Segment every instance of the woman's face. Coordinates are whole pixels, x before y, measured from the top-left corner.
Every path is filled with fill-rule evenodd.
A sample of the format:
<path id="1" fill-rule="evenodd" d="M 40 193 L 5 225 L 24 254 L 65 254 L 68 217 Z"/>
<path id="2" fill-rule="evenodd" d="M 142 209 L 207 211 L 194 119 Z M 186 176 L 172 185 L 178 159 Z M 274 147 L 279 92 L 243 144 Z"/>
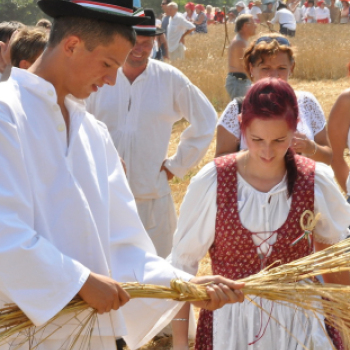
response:
<path id="1" fill-rule="evenodd" d="M 190 16 L 191 16 L 193 12 L 190 8 L 186 8 L 187 15 Z"/>
<path id="2" fill-rule="evenodd" d="M 279 78 L 285 81 L 289 81 L 288 80 L 289 75 L 293 72 L 295 64 L 291 62 L 289 57 L 286 52 L 279 52 L 274 56 L 263 56 L 263 59 L 255 64 L 255 66 L 250 65 L 250 70 L 252 81 L 255 82 L 259 80 L 264 78 L 269 77 Z"/>
<path id="3" fill-rule="evenodd" d="M 195 9 L 195 10 L 197 14 L 200 14 L 201 12 L 202 11 L 198 8 Z"/>
<path id="4" fill-rule="evenodd" d="M 294 132 L 290 128 L 286 121 L 283 119 L 270 119 L 270 120 L 255 118 L 246 129 L 244 137 L 249 150 L 250 156 L 257 166 L 268 167 L 278 165 L 279 163 L 283 164 L 285 155 L 292 142 Z"/>

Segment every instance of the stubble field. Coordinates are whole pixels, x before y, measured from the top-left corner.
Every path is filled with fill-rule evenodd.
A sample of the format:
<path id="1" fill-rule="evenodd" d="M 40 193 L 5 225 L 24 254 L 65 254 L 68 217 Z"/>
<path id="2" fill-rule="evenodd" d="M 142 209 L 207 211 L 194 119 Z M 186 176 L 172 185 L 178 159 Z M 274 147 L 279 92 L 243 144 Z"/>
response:
<path id="1" fill-rule="evenodd" d="M 350 86 L 347 76 L 347 64 L 350 59 L 350 49 L 348 42 L 350 35 L 350 25 L 339 25 L 303 24 L 298 26 L 296 37 L 291 40 L 292 46 L 297 49 L 296 68 L 292 77 L 289 82 L 295 90 L 309 91 L 314 94 L 320 103 L 327 119 L 330 111 L 337 97 L 342 91 Z M 202 90 L 214 106 L 217 111 L 219 117 L 226 106 L 230 101 L 224 87 L 227 70 L 227 49 L 222 56 L 224 46 L 225 30 L 223 25 L 211 25 L 208 35 L 191 35 L 186 42 L 186 60 L 173 64 L 178 68 L 196 85 Z M 213 139 L 206 155 L 197 166 L 190 171 L 183 179 L 174 178 L 170 185 L 178 213 L 184 196 L 191 179 L 204 165 L 213 160 L 215 149 L 215 139 Z M 181 133 L 188 125 L 186 121 L 180 121 L 174 126 L 169 149 L 169 156 L 174 153 L 179 142 Z M 162 339 L 152 342 L 142 348 L 142 350 L 166 350 L 171 349 L 171 339 Z M 209 258 L 204 258 L 201 263 L 199 274 L 206 274 L 211 272 Z M 228 33 L 230 41 L 234 35 L 234 25 L 228 25 Z M 258 32 L 268 32 L 267 27 L 259 26 Z"/>

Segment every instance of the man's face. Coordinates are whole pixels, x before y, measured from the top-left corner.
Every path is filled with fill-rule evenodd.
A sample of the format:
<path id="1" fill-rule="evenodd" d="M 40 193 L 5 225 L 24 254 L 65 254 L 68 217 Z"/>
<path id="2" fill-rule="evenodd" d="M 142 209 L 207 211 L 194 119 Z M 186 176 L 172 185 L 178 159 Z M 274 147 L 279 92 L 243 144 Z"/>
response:
<path id="1" fill-rule="evenodd" d="M 239 6 L 236 6 L 236 8 L 239 14 L 243 9 L 243 7 Z"/>
<path id="2" fill-rule="evenodd" d="M 145 36 L 137 35 L 136 42 L 135 46 L 133 48 L 130 52 L 127 58 L 127 59 L 126 63 L 132 67 L 140 67 L 146 65 L 147 65 L 148 59 L 149 58 L 153 48 L 154 41 L 154 37 Z"/>
<path id="3" fill-rule="evenodd" d="M 162 0 L 161 5 L 163 12 L 167 15 L 169 15 L 169 12 L 166 0 Z"/>
<path id="4" fill-rule="evenodd" d="M 246 31 L 249 36 L 254 36 L 256 32 L 257 26 L 254 21 L 252 16 L 252 18 L 248 19 L 250 20 L 248 21 L 244 24 Z"/>
<path id="5" fill-rule="evenodd" d="M 126 39 L 117 34 L 108 46 L 99 45 L 92 51 L 87 50 L 84 43 L 79 38 L 73 49 L 72 43 L 72 54 L 67 58 L 68 72 L 67 77 L 65 77 L 65 87 L 66 92 L 71 94 L 77 98 L 84 99 L 88 97 L 91 93 L 96 91 L 105 84 L 111 85 L 115 84 L 118 68 L 122 66 L 129 52 L 132 48 L 132 44 Z"/>
<path id="6" fill-rule="evenodd" d="M 273 4 L 274 3 L 269 3 L 267 6 L 268 10 L 272 10 Z"/>

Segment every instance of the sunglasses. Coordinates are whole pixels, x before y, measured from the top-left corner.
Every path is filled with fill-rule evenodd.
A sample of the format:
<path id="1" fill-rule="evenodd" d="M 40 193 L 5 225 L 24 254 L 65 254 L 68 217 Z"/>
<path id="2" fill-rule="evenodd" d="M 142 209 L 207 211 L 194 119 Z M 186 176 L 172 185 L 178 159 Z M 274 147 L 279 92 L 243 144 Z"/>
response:
<path id="1" fill-rule="evenodd" d="M 257 40 L 255 44 L 256 45 L 260 43 L 260 42 L 264 42 L 269 43 L 275 40 L 281 45 L 291 46 L 289 40 L 283 37 L 274 37 L 264 36 L 257 39 Z"/>

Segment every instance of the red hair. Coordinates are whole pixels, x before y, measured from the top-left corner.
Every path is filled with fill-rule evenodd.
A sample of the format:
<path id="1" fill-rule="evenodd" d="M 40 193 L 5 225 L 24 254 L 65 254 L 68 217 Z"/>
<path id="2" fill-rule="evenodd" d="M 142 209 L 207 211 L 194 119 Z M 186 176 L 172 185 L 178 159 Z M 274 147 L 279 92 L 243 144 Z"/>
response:
<path id="1" fill-rule="evenodd" d="M 241 126 L 242 134 L 244 134 L 246 129 L 255 118 L 266 119 L 281 119 L 281 118 L 285 119 L 291 130 L 296 131 L 298 120 L 298 107 L 296 95 L 290 85 L 281 79 L 271 78 L 265 78 L 255 83 L 249 90 L 243 102 L 242 109 L 242 119 Z"/>
<path id="2" fill-rule="evenodd" d="M 254 119 L 258 118 L 263 120 L 280 119 L 284 119 L 292 131 L 296 131 L 299 111 L 298 110 L 298 105 L 296 96 L 291 86 L 283 80 L 274 78 L 265 78 L 254 84 L 249 90 L 243 101 L 241 117 L 241 130 L 243 135 L 245 135 L 246 128 L 251 124 Z M 288 196 L 292 195 L 294 186 L 297 176 L 297 169 L 294 157 L 294 151 L 289 148 L 285 156 L 285 163 L 287 171 L 288 192 Z"/>

